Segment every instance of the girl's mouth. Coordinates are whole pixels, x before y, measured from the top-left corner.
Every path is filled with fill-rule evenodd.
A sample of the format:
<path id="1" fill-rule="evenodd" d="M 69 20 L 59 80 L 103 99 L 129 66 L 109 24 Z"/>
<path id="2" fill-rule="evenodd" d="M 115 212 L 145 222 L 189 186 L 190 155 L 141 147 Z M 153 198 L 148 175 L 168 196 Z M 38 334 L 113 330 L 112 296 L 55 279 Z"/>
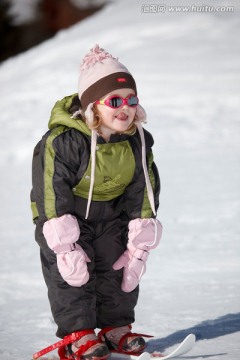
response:
<path id="1" fill-rule="evenodd" d="M 123 121 L 127 120 L 128 117 L 124 112 L 120 112 L 122 113 L 119 113 L 116 117 L 118 120 Z"/>

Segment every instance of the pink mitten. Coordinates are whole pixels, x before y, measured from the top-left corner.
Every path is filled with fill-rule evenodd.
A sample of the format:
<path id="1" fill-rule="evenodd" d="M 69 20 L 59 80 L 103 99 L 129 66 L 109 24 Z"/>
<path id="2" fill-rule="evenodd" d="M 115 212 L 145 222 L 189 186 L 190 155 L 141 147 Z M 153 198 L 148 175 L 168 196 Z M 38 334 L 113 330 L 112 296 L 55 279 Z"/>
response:
<path id="1" fill-rule="evenodd" d="M 45 222 L 43 228 L 43 233 L 46 239 L 49 248 L 57 254 L 57 263 L 60 274 L 69 285 L 79 287 L 85 284 L 89 279 L 89 275 L 86 263 L 91 261 L 79 244 L 75 244 L 80 235 L 80 231 L 78 223 L 75 217 L 71 215 L 63 215 L 62 217 L 51 219 Z"/>
<path id="2" fill-rule="evenodd" d="M 126 292 L 130 292 L 136 288 L 142 276 L 146 270 L 146 262 L 149 254 L 149 250 L 156 248 L 161 238 L 162 232 L 162 226 L 160 222 L 156 219 L 136 219 L 129 222 L 129 231 L 127 249 L 114 264 L 113 267 L 116 271 L 124 267 L 122 286 L 122 290 Z"/>
<path id="3" fill-rule="evenodd" d="M 90 260 L 80 245 L 76 244 L 74 248 L 71 252 L 65 253 L 57 253 L 57 263 L 60 274 L 67 283 L 72 286 L 79 287 L 87 283 L 89 279 L 89 275 L 87 266 L 87 262 L 90 262 Z"/>

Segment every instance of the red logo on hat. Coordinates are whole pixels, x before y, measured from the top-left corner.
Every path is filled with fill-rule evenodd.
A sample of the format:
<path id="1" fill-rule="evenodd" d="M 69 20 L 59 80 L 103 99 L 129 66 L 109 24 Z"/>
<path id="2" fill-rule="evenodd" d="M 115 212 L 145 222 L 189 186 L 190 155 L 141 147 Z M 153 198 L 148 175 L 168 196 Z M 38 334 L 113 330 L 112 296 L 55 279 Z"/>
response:
<path id="1" fill-rule="evenodd" d="M 122 83 L 125 82 L 126 83 L 127 82 L 126 78 L 117 78 L 117 81 Z"/>

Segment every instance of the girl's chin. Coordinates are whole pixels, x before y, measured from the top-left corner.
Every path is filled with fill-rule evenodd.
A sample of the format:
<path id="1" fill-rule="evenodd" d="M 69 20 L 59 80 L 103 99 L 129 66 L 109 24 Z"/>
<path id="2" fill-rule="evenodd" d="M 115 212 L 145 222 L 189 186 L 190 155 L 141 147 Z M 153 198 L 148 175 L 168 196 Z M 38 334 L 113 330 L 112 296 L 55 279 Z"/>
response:
<path id="1" fill-rule="evenodd" d="M 130 125 L 129 124 L 125 124 L 121 126 L 116 126 L 115 129 L 115 131 L 119 133 L 119 132 L 123 132 L 127 130 L 128 129 Z"/>

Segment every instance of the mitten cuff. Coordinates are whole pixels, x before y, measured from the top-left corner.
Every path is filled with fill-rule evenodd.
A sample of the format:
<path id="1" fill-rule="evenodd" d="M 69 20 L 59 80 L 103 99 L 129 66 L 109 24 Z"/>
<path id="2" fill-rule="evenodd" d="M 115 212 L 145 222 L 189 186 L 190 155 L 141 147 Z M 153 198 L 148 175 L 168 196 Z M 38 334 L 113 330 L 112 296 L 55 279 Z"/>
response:
<path id="1" fill-rule="evenodd" d="M 137 249 L 132 253 L 132 257 L 133 256 L 139 260 L 141 260 L 145 262 L 147 261 L 149 254 L 149 252 L 144 250 L 138 249 Z"/>
<path id="2" fill-rule="evenodd" d="M 43 233 L 47 242 L 48 246 L 54 251 L 58 253 L 68 252 L 73 250 L 73 244 L 79 239 L 80 235 L 80 230 L 77 219 L 71 215 L 67 214 L 57 218 L 53 218 L 45 222 L 43 228 Z"/>
<path id="3" fill-rule="evenodd" d="M 136 249 L 140 249 L 148 251 L 157 247 L 160 241 L 162 234 L 162 225 L 159 220 L 151 218 L 142 219 L 139 218 L 129 221 L 128 245 L 128 249 L 132 252 Z"/>

